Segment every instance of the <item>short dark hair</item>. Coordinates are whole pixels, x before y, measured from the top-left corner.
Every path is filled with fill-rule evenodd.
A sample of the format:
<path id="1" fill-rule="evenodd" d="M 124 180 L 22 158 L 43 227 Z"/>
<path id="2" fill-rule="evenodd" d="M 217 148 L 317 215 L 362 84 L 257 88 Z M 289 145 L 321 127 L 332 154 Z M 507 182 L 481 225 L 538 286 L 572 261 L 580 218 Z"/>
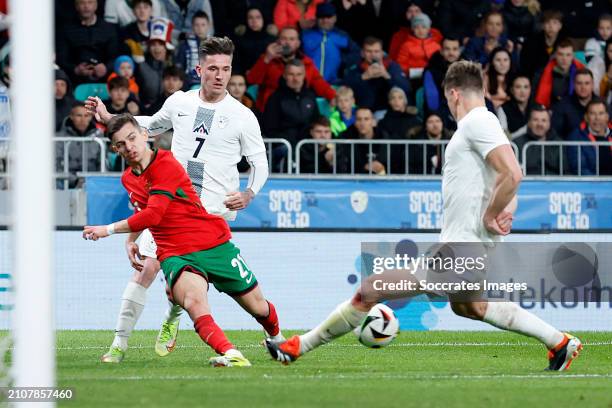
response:
<path id="1" fill-rule="evenodd" d="M 470 91 L 483 92 L 484 81 L 482 67 L 480 63 L 469 61 L 458 61 L 451 64 L 443 81 L 443 89 L 446 90 L 453 88 Z"/>
<path id="2" fill-rule="evenodd" d="M 311 122 L 310 126 L 310 130 L 314 129 L 315 126 L 320 126 L 329 127 L 331 126 L 330 121 L 328 118 L 322 115 L 319 115 Z"/>
<path id="3" fill-rule="evenodd" d="M 575 78 L 579 75 L 587 75 L 591 77 L 591 79 L 594 79 L 593 74 L 588 68 L 581 68 L 576 71 L 575 74 L 574 78 Z"/>
<path id="4" fill-rule="evenodd" d="M 598 25 L 603 21 L 608 21 L 612 23 L 612 15 L 608 13 L 603 13 L 605 14 L 600 15 L 598 19 Z"/>
<path id="5" fill-rule="evenodd" d="M 133 0 L 132 3 L 132 9 L 133 9 L 138 5 L 142 3 L 149 5 L 150 7 L 154 7 L 153 6 L 152 0 Z"/>
<path id="6" fill-rule="evenodd" d="M 301 59 L 297 58 L 294 58 L 286 62 L 285 69 L 286 70 L 290 67 L 297 67 L 304 68 L 305 70 L 305 65 L 303 61 Z"/>
<path id="7" fill-rule="evenodd" d="M 191 19 L 192 25 L 196 18 L 203 18 L 210 22 L 210 19 L 208 15 L 205 11 L 200 10 L 196 12 L 195 12 Z"/>
<path id="8" fill-rule="evenodd" d="M 442 41 L 442 44 L 446 41 L 458 42 L 459 44 L 460 45 L 461 45 L 461 41 L 458 37 L 452 36 L 446 36 L 448 37 L 444 37 Z"/>
<path id="9" fill-rule="evenodd" d="M 121 76 L 117 76 L 113 78 L 108 82 L 108 86 L 109 92 L 115 89 L 119 89 L 122 88 L 130 90 L 129 89 L 129 80 L 126 78 Z"/>
<path id="10" fill-rule="evenodd" d="M 543 105 L 537 104 L 533 106 L 532 106 L 529 113 L 529 119 L 531 119 L 531 115 L 535 112 L 543 112 L 547 114 L 550 120 L 551 116 L 551 112 Z"/>
<path id="11" fill-rule="evenodd" d="M 211 37 L 206 39 L 201 42 L 199 50 L 199 58 L 203 59 L 210 55 L 226 55 L 233 56 L 234 50 L 234 45 L 231 39 L 226 36 L 222 37 Z"/>
<path id="12" fill-rule="evenodd" d="M 363 47 L 368 46 L 376 44 L 380 44 L 382 48 L 383 44 L 383 41 L 380 39 L 376 37 L 372 36 L 366 36 L 363 41 Z"/>
<path id="13" fill-rule="evenodd" d="M 112 141 L 114 135 L 126 125 L 131 123 L 136 129 L 140 129 L 139 125 L 135 118 L 129 113 L 124 113 L 113 116 L 107 124 L 106 136 Z"/>
<path id="14" fill-rule="evenodd" d="M 184 70 L 175 65 L 171 65 L 165 68 L 164 69 L 162 75 L 162 79 L 164 79 L 168 77 L 172 77 L 179 78 L 180 80 L 184 82 L 185 80 L 185 74 Z"/>
<path id="15" fill-rule="evenodd" d="M 570 46 L 573 50 L 575 48 L 573 42 L 568 38 L 562 38 L 555 46 L 555 52 L 560 48 L 570 48 Z"/>
<path id="16" fill-rule="evenodd" d="M 596 105 L 602 105 L 607 112 L 607 106 L 606 102 L 602 99 L 598 97 L 593 97 L 587 104 L 585 109 L 585 113 L 588 113 L 590 109 L 591 108 Z"/>
<path id="17" fill-rule="evenodd" d="M 84 102 L 82 101 L 77 101 L 79 100 L 75 101 L 74 101 L 71 106 L 71 110 L 75 108 L 79 108 L 80 107 L 85 108 L 86 106 Z"/>
<path id="18" fill-rule="evenodd" d="M 547 22 L 551 20 L 556 20 L 562 23 L 563 21 L 563 15 L 561 11 L 553 9 L 547 9 L 549 10 L 544 10 L 542 14 L 542 21 L 543 23 Z"/>

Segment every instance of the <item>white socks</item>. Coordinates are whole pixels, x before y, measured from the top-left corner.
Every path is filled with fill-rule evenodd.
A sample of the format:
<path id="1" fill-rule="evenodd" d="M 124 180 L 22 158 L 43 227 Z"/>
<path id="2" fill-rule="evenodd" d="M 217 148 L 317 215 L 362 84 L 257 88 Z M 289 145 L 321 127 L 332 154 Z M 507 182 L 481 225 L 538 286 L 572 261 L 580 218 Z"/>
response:
<path id="1" fill-rule="evenodd" d="M 535 315 L 523 309 L 516 304 L 511 302 L 488 302 L 486 312 L 483 320 L 488 323 L 496 327 L 529 336 L 538 339 L 550 349 L 556 346 L 563 340 L 565 335 Z"/>
<path id="2" fill-rule="evenodd" d="M 115 336 L 112 347 L 118 347 L 125 351 L 128 346 L 128 339 L 144 308 L 146 301 L 146 288 L 134 282 L 129 282 L 123 292 L 121 305 L 116 326 Z"/>
<path id="3" fill-rule="evenodd" d="M 367 312 L 363 312 L 358 310 L 352 305 L 350 299 L 341 304 L 318 326 L 305 334 L 300 336 L 300 354 L 303 354 L 317 347 L 345 334 L 354 329 L 365 319 Z"/>
<path id="4" fill-rule="evenodd" d="M 183 311 L 183 309 L 181 306 L 168 301 L 168 308 L 165 315 L 165 321 L 169 323 L 173 323 L 179 319 Z"/>

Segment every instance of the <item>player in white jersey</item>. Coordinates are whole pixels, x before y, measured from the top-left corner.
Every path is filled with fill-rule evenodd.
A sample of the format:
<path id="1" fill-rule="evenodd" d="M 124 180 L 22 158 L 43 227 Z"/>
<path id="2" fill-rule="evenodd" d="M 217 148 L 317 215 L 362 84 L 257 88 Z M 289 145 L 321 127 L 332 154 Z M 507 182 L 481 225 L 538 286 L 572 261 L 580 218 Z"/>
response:
<path id="1" fill-rule="evenodd" d="M 201 79 L 201 88 L 187 92 L 179 91 L 168 97 L 161 109 L 151 117 L 143 116 L 135 117 L 152 137 L 173 128 L 172 151 L 177 160 L 184 166 L 207 211 L 220 216 L 229 221 L 236 219 L 236 212 L 246 207 L 263 186 L 268 176 L 268 163 L 258 121 L 252 111 L 233 98 L 226 90 L 231 73 L 231 52 L 227 55 L 228 46 L 233 53 L 233 45 L 230 40 L 213 37 L 202 43 L 200 50 L 200 64 L 195 68 Z M 101 359 L 105 362 L 120 362 L 124 358 L 128 339 L 144 307 L 147 289 L 161 268 L 156 258 L 156 245 L 149 231 L 145 230 L 136 244 L 137 234 L 130 234 L 125 244 L 131 264 L 136 270 L 123 295 L 114 340 L 109 351 Z M 158 355 L 165 356 L 173 350 L 176 344 L 181 308 L 170 303 L 164 322 L 157 338 L 155 349 Z M 109 114 L 99 98 L 90 97 L 86 103 L 99 121 L 106 123 L 113 115 Z M 239 177 L 237 165 L 244 155 L 251 167 L 247 188 L 239 192 Z"/>
<path id="2" fill-rule="evenodd" d="M 512 215 L 516 207 L 516 194 L 522 175 L 519 165 L 498 120 L 485 106 L 482 72 L 480 64 L 461 60 L 451 65 L 444 80 L 445 95 L 451 112 L 458 122 L 458 127 L 446 148 L 442 185 L 444 204 L 444 222 L 441 234 L 442 247 L 459 248 L 469 245 L 489 246 L 509 233 L 512 225 Z M 560 332 L 539 318 L 511 302 L 486 302 L 475 292 L 447 293 L 453 312 L 461 316 L 486 322 L 496 327 L 526 335 L 538 339 L 548 348 L 549 370 L 566 370 L 582 348 L 581 342 L 573 336 Z M 396 269 L 366 279 L 353 298 L 341 304 L 316 328 L 300 336 L 295 336 L 284 342 L 265 342 L 272 357 L 284 363 L 292 362 L 305 353 L 354 329 L 362 322 L 371 308 L 380 301 L 395 298 L 413 296 L 424 293 L 417 289 L 409 292 L 372 290 L 376 286 L 368 284 L 386 274 L 386 282 L 410 281 L 419 289 L 418 274 L 413 275 Z"/>

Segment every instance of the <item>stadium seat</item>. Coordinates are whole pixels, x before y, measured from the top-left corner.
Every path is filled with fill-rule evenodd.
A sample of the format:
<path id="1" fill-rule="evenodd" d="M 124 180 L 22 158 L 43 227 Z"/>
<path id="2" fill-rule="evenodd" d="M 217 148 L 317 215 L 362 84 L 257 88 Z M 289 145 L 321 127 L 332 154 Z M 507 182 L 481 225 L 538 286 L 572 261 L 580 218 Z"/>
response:
<path id="1" fill-rule="evenodd" d="M 425 88 L 421 87 L 416 91 L 415 98 L 415 102 L 417 109 L 417 114 L 422 120 L 424 117 L 424 89 Z"/>
<path id="2" fill-rule="evenodd" d="M 332 112 L 332 108 L 326 98 L 317 97 L 316 99 L 318 108 L 321 115 L 322 115 L 329 118 L 330 117 Z"/>
<path id="3" fill-rule="evenodd" d="M 88 96 L 96 96 L 104 100 L 109 98 L 108 90 L 106 83 L 88 83 L 86 84 L 81 84 L 77 86 L 74 92 L 75 98 L 80 101 L 85 101 Z"/>
<path id="4" fill-rule="evenodd" d="M 248 93 L 254 101 L 255 99 L 256 101 L 258 94 L 258 86 L 257 84 L 253 84 L 253 85 L 248 86 L 246 93 Z"/>
<path id="5" fill-rule="evenodd" d="M 579 61 L 585 65 L 587 64 L 585 53 L 584 51 L 575 51 L 574 54 L 575 58 Z"/>

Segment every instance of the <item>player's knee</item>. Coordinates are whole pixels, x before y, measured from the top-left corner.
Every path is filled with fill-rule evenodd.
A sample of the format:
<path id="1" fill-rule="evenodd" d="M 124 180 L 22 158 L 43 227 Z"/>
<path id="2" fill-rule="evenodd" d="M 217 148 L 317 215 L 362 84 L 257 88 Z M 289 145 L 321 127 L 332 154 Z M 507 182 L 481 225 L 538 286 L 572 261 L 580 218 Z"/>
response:
<path id="1" fill-rule="evenodd" d="M 194 313 L 199 315 L 208 313 L 209 309 L 208 304 L 204 298 L 196 292 L 189 292 L 184 295 L 183 300 L 183 305 L 182 303 L 183 308 L 187 310 L 190 314 Z"/>
<path id="2" fill-rule="evenodd" d="M 465 303 L 459 303 L 451 302 L 451 308 L 456 315 L 476 320 L 483 320 L 486 312 L 486 303 L 473 302 Z"/>

